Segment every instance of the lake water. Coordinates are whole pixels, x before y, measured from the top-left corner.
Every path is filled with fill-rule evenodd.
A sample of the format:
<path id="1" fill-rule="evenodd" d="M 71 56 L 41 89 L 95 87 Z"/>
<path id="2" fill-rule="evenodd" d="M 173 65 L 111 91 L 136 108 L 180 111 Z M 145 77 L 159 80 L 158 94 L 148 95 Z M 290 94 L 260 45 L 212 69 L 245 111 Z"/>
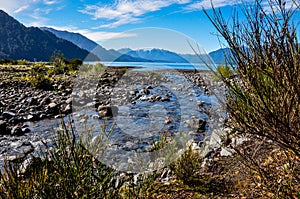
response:
<path id="1" fill-rule="evenodd" d="M 126 66 L 133 67 L 138 67 L 134 70 L 141 70 L 145 71 L 150 70 L 166 70 L 170 69 L 175 70 L 210 70 L 205 64 L 201 63 L 167 63 L 149 62 L 100 62 L 106 66 L 122 67 Z M 98 63 L 96 62 L 86 62 L 84 63 L 91 64 Z"/>

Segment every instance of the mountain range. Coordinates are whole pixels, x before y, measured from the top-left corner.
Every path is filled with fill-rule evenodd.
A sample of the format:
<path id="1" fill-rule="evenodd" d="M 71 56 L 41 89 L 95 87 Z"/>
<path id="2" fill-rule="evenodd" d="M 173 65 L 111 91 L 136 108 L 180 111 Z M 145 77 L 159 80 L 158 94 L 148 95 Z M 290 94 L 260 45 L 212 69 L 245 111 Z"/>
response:
<path id="1" fill-rule="evenodd" d="M 100 45 L 93 41 L 78 33 L 75 33 L 66 31 L 62 31 L 47 27 L 41 27 L 42 30 L 48 31 L 52 33 L 59 38 L 64 39 L 71 42 L 79 47 L 95 54 L 100 60 L 105 61 L 135 62 L 142 61 L 148 61 L 148 60 L 140 58 L 134 58 L 128 55 L 123 54 L 117 51 L 112 49 L 108 50 L 104 48 Z"/>
<path id="2" fill-rule="evenodd" d="M 48 61 L 51 56 L 58 52 L 62 52 L 67 59 L 77 58 L 84 59 L 89 55 L 89 58 L 95 59 L 97 58 L 86 50 L 82 49 L 73 43 L 71 42 L 57 37 L 53 34 L 47 31 L 44 31 L 36 27 L 26 27 L 3 11 L 0 9 L 0 59 L 25 59 L 31 61 Z"/>
<path id="3" fill-rule="evenodd" d="M 162 49 L 143 49 L 133 50 L 129 48 L 124 48 L 116 50 L 112 49 L 107 50 L 93 41 L 80 34 L 66 31 L 61 31 L 46 27 L 42 27 L 41 29 L 49 31 L 56 35 L 58 37 L 69 41 L 73 43 L 86 50 L 91 51 L 99 57 L 103 61 L 138 62 L 159 62 L 192 63 L 203 63 L 203 60 L 207 60 L 209 56 L 205 55 L 185 54 L 180 54 L 166 50 Z M 220 64 L 224 62 L 225 58 L 224 53 L 229 53 L 231 49 L 227 48 L 219 49 L 208 54 L 212 60 L 216 63 Z"/>
<path id="4" fill-rule="evenodd" d="M 189 63 L 200 63 L 207 58 L 207 55 L 181 54 L 162 49 L 145 49 L 133 50 L 128 48 L 118 49 L 120 50 L 111 49 L 107 50 L 95 42 L 80 34 L 66 31 L 61 31 L 46 27 L 36 28 L 38 27 L 26 27 L 3 11 L 0 9 L 0 59 L 25 59 L 31 61 L 48 61 L 51 56 L 58 52 L 62 53 L 67 59 L 79 58 L 85 61 L 109 61 L 132 62 L 156 62 Z M 229 53 L 230 49 L 220 49 L 208 54 L 215 63 L 223 63 L 225 59 L 224 53 Z"/>

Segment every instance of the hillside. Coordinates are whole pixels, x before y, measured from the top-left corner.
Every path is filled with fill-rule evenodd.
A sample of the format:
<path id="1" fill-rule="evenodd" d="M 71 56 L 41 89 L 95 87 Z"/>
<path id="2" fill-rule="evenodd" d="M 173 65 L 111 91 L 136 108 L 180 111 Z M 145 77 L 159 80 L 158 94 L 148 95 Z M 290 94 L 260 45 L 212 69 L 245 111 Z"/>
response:
<path id="1" fill-rule="evenodd" d="M 56 52 L 62 52 L 67 59 L 78 58 L 85 59 L 89 52 L 85 50 L 80 48 L 74 44 L 68 41 L 58 38 L 53 34 L 47 31 L 40 30 L 39 28 L 33 27 L 26 27 L 3 11 L 0 9 L 0 59 L 25 59 L 31 61 L 49 61 L 49 58 Z M 96 56 L 89 56 L 92 60 L 96 59 Z"/>
<path id="2" fill-rule="evenodd" d="M 51 28 L 45 27 L 41 27 L 40 29 L 47 31 L 48 31 L 54 34 L 59 38 L 61 38 L 71 42 L 76 45 L 98 56 L 100 60 L 105 61 L 110 61 L 131 62 L 136 62 L 149 61 L 138 57 L 135 58 L 129 55 L 124 54 L 112 49 L 108 50 L 104 48 L 100 45 L 84 36 L 78 33 L 71 32 L 67 31 L 62 31 Z"/>

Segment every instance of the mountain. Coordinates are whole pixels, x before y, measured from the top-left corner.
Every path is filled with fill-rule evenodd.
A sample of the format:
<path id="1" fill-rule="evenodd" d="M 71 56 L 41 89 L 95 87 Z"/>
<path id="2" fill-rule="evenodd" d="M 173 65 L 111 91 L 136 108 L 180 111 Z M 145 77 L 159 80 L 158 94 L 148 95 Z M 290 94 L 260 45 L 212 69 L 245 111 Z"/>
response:
<path id="1" fill-rule="evenodd" d="M 203 63 L 203 59 L 207 57 L 204 55 L 187 54 L 181 54 L 179 55 L 190 63 Z"/>
<path id="2" fill-rule="evenodd" d="M 66 31 L 60 31 L 52 28 L 46 27 L 40 27 L 41 30 L 46 30 L 52 33 L 58 37 L 64 39 L 73 43 L 79 47 L 88 51 L 91 51 L 99 45 L 95 42 L 78 33 L 74 33 Z"/>
<path id="3" fill-rule="evenodd" d="M 108 61 L 131 62 L 166 62 L 188 63 L 186 62 L 193 63 L 203 63 L 203 61 L 208 59 L 207 55 L 183 54 L 177 54 L 177 53 L 161 49 L 157 49 L 145 50 L 146 49 L 138 50 L 133 50 L 129 48 L 124 48 L 117 50 L 112 49 L 108 50 L 99 45 L 95 42 L 78 33 L 76 33 L 65 31 L 61 31 L 46 27 L 43 27 L 40 29 L 49 31 L 54 34 L 58 37 L 67 40 L 84 49 L 94 53 L 103 61 Z M 224 63 L 225 60 L 223 52 L 228 53 L 230 49 L 219 49 L 208 54 L 216 64 Z"/>
<path id="4" fill-rule="evenodd" d="M 231 52 L 230 48 L 222 48 L 220 49 L 219 49 L 215 51 L 210 52 L 209 54 L 211 58 L 216 64 L 220 64 L 225 63 L 227 57 L 227 60 L 231 54 Z"/>
<path id="5" fill-rule="evenodd" d="M 71 42 L 76 45 L 98 56 L 101 61 L 110 61 L 131 62 L 141 62 L 148 61 L 148 60 L 140 58 L 139 57 L 135 58 L 129 55 L 124 54 L 112 49 L 108 50 L 104 48 L 100 45 L 84 36 L 78 33 L 76 33 L 65 31 L 60 31 L 52 28 L 46 27 L 41 27 L 40 29 L 47 31 L 48 31 L 54 34 L 59 38 L 61 38 Z"/>
<path id="6" fill-rule="evenodd" d="M 225 54 L 227 58 L 231 53 L 230 49 L 228 48 L 221 48 L 215 51 L 213 51 L 209 53 L 207 54 L 209 55 L 203 54 L 198 55 L 194 54 L 180 54 L 180 56 L 188 61 L 188 62 L 193 63 L 202 63 L 206 62 L 209 63 L 209 58 L 216 64 L 220 64 L 225 63 Z"/>
<path id="7" fill-rule="evenodd" d="M 47 31 L 40 30 L 39 28 L 33 27 L 26 27 L 3 11 L 0 9 L 0 59 L 25 59 L 31 61 L 48 61 L 49 59 L 54 53 L 59 52 L 63 53 L 67 59 L 77 58 L 84 59 L 88 56 L 89 52 L 83 49 L 82 49 L 70 42 L 62 39 L 57 38 L 55 35 Z M 95 55 L 89 55 L 89 58 L 96 59 Z"/>
<path id="8" fill-rule="evenodd" d="M 135 58 L 139 58 L 147 60 L 150 60 L 154 62 L 164 62 L 183 63 L 187 63 L 188 61 L 176 53 L 166 50 L 162 49 L 158 49 L 154 48 L 155 49 L 147 50 L 143 49 L 137 50 L 124 49 L 120 49 L 119 52 L 120 52 Z"/>

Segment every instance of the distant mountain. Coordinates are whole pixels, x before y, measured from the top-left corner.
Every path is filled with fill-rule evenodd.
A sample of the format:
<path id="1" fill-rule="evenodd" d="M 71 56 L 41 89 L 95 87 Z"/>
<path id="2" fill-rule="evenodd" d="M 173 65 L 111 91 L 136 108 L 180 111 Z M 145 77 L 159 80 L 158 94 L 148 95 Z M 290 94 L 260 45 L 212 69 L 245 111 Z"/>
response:
<path id="1" fill-rule="evenodd" d="M 130 51 L 134 51 L 132 49 L 128 48 L 120 48 L 122 49 L 118 49 L 117 51 L 122 54 L 126 54 L 130 52 Z"/>
<path id="2" fill-rule="evenodd" d="M 179 55 L 190 63 L 203 63 L 203 59 L 204 59 L 207 57 L 204 55 L 188 54 L 179 54 Z"/>
<path id="3" fill-rule="evenodd" d="M 208 59 L 207 55 L 183 54 L 177 54 L 177 53 L 161 49 L 155 49 L 147 50 L 143 49 L 139 50 L 133 50 L 129 48 L 124 48 L 117 50 L 112 49 L 108 50 L 99 45 L 95 42 L 78 33 L 76 33 L 65 31 L 61 31 L 46 27 L 42 27 L 41 29 L 49 31 L 56 35 L 58 37 L 69 41 L 82 48 L 92 52 L 98 56 L 100 60 L 105 61 L 135 62 L 159 62 L 188 63 L 203 63 L 203 61 Z M 231 51 L 228 49 L 219 49 L 208 54 L 216 64 L 224 63 L 225 60 L 224 53 L 228 53 Z"/>
<path id="4" fill-rule="evenodd" d="M 227 57 L 227 60 L 231 54 L 231 52 L 230 48 L 222 48 L 220 49 L 219 49 L 215 51 L 210 52 L 209 54 L 211 58 L 216 64 L 220 64 L 225 63 Z"/>
<path id="5" fill-rule="evenodd" d="M 49 61 L 49 59 L 54 53 L 59 52 L 63 53 L 66 58 L 69 59 L 76 58 L 85 59 L 89 52 L 85 50 L 80 48 L 74 44 L 68 41 L 59 38 L 50 32 L 41 30 L 35 27 L 26 27 L 10 16 L 6 13 L 0 9 L 0 59 L 25 59 L 31 61 Z M 92 60 L 97 58 L 93 55 L 88 55 Z"/>
<path id="6" fill-rule="evenodd" d="M 52 28 L 46 27 L 40 27 L 40 29 L 49 31 L 50 32 L 57 36 L 59 38 L 60 38 L 64 39 L 73 43 L 79 47 L 88 51 L 91 51 L 99 45 L 95 42 L 78 33 L 74 33 L 66 31 L 60 31 Z"/>
<path id="7" fill-rule="evenodd" d="M 120 52 L 135 58 L 139 58 L 152 61 L 155 62 L 166 62 L 181 63 L 185 63 L 189 62 L 178 54 L 167 50 L 159 49 L 154 49 L 156 48 L 149 50 L 139 49 L 141 50 L 120 49 L 119 52 Z"/>
<path id="8" fill-rule="evenodd" d="M 80 47 L 98 56 L 101 61 L 110 61 L 131 62 L 139 62 L 148 61 L 148 60 L 140 58 L 135 58 L 125 54 L 112 49 L 108 50 L 104 48 L 100 45 L 84 36 L 78 33 L 76 33 L 65 31 L 61 31 L 51 28 L 45 27 L 41 27 L 42 30 L 45 30 L 50 32 L 54 34 L 58 37 L 67 40 Z"/>

